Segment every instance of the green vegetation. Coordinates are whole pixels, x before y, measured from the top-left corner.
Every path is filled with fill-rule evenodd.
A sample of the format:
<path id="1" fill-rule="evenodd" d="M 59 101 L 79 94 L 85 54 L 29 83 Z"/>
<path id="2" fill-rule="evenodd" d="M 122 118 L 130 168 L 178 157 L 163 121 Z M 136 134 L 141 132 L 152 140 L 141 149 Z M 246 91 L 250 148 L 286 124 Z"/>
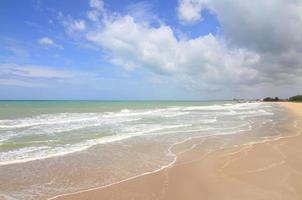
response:
<path id="1" fill-rule="evenodd" d="M 263 101 L 268 102 L 273 102 L 281 100 L 277 97 L 273 98 L 269 97 L 267 97 L 263 99 Z"/>
<path id="2" fill-rule="evenodd" d="M 302 95 L 299 95 L 291 97 L 290 96 L 289 101 L 302 102 Z"/>

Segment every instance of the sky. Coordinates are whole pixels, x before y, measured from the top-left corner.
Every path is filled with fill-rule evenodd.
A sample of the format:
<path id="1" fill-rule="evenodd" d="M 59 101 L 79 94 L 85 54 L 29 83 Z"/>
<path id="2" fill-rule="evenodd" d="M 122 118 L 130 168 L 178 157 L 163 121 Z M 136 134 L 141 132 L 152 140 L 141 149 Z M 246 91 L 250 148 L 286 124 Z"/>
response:
<path id="1" fill-rule="evenodd" d="M 288 97 L 302 92 L 302 1 L 298 0 L 169 0 L 150 0 L 146 1 L 134 0 L 64 0 L 60 1 L 46 0 L 1 0 L 0 8 L 0 99 L 20 99 L 105 100 L 199 100 L 245 98 L 262 98 L 268 96 Z"/>

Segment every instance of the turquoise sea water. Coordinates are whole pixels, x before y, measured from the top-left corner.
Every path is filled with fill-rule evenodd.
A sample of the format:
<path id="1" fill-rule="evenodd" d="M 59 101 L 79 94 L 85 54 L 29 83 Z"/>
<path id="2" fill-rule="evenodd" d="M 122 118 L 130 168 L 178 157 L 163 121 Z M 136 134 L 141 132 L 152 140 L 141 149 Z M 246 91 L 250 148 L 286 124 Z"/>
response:
<path id="1" fill-rule="evenodd" d="M 174 163 L 177 158 L 177 153 L 173 152 L 174 147 L 185 142 L 189 142 L 182 151 L 188 151 L 197 145 L 202 145 L 201 141 L 195 144 L 194 139 L 198 138 L 240 134 L 251 134 L 252 140 L 281 136 L 283 127 L 278 124 L 284 124 L 288 119 L 287 112 L 276 104 L 264 103 L 238 103 L 231 101 L 210 101 L 206 102 L 174 101 L 0 101 L 0 194 L 7 199 L 45 199 L 58 195 L 108 185 L 135 176 L 163 168 Z M 74 179 L 81 174 L 85 174 L 86 179 Z"/>
<path id="2" fill-rule="evenodd" d="M 116 141 L 136 135 L 159 133 L 163 131 L 172 131 L 180 128 L 185 129 L 190 126 L 204 125 L 208 122 L 213 124 L 217 117 L 200 113 L 202 116 L 200 124 L 193 121 L 196 115 L 199 107 L 206 108 L 206 106 L 226 104 L 231 102 L 196 102 L 150 101 L 0 101 L 0 165 L 12 162 L 20 162 L 37 159 L 43 157 L 49 157 L 61 154 L 65 154 L 85 149 L 97 144 Z M 215 106 L 208 108 L 215 111 Z"/>

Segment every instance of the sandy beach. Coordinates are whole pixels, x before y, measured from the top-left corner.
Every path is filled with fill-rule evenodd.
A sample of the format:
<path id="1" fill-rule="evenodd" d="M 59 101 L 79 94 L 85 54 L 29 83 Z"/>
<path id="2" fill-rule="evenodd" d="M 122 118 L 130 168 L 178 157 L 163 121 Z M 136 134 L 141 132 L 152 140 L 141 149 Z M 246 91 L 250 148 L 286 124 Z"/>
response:
<path id="1" fill-rule="evenodd" d="M 302 104 L 294 103 L 281 103 L 281 105 L 286 107 L 291 115 L 296 119 L 288 128 L 289 132 L 280 138 L 270 139 L 260 142 L 250 143 L 224 148 L 211 152 L 206 152 L 202 146 L 197 146 L 194 150 L 182 154 L 178 159 L 175 165 L 155 173 L 149 174 L 103 188 L 57 197 L 56 200 L 63 200 L 122 199 L 164 199 L 175 200 L 220 199 L 243 199 L 260 200 L 302 199 L 302 138 L 301 134 Z M 195 160 L 190 162 L 187 160 Z"/>
<path id="2" fill-rule="evenodd" d="M 125 0 L 80 0 L 76 1 L 0 0 L 0 22 L 3 27 L 0 31 L 0 200 L 302 200 L 302 0 Z"/>

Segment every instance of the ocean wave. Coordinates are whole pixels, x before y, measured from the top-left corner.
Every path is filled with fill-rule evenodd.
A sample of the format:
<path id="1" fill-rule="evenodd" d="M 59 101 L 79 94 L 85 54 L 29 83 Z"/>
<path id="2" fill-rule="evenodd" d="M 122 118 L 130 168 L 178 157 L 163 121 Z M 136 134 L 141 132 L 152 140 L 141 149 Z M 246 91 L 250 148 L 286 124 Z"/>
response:
<path id="1" fill-rule="evenodd" d="M 0 120 L 1 145 L 0 146 L 0 164 L 15 162 L 21 162 L 55 156 L 68 154 L 73 152 L 82 151 L 95 145 L 119 141 L 138 136 L 171 134 L 171 136 L 178 134 L 207 134 L 231 134 L 249 130 L 251 125 L 247 123 L 245 119 L 250 117 L 267 116 L 275 114 L 274 113 L 270 104 L 251 103 L 233 104 L 229 104 L 194 106 L 178 106 L 149 109 L 132 109 L 126 108 L 113 112 L 85 113 L 66 113 L 44 114 L 30 117 L 5 120 Z"/>
<path id="2" fill-rule="evenodd" d="M 131 138 L 137 136 L 146 135 L 144 134 L 152 133 L 159 134 L 159 131 L 164 130 L 169 130 L 192 126 L 190 124 L 185 124 L 181 125 L 173 125 L 159 126 L 161 125 L 154 126 L 142 131 L 137 130 L 147 127 L 142 125 L 134 128 L 133 126 L 131 130 L 125 130 L 125 132 L 117 135 L 106 136 L 98 139 L 88 140 L 83 142 L 72 144 L 65 144 L 61 146 L 56 146 L 52 147 L 50 146 L 46 146 L 47 142 L 43 141 L 38 141 L 34 142 L 24 143 L 22 144 L 38 144 L 43 143 L 43 146 L 38 146 L 24 147 L 19 149 L 2 152 L 0 154 L 0 166 L 9 164 L 20 163 L 39 159 L 43 159 L 56 156 L 60 156 L 76 152 L 85 150 L 89 148 L 98 144 L 102 144 L 114 142 L 123 140 Z M 24 145 L 18 144 L 13 144 L 16 146 L 22 146 Z M 165 132 L 160 134 L 166 134 Z M 2 146 L 4 145 L 2 142 Z"/>

